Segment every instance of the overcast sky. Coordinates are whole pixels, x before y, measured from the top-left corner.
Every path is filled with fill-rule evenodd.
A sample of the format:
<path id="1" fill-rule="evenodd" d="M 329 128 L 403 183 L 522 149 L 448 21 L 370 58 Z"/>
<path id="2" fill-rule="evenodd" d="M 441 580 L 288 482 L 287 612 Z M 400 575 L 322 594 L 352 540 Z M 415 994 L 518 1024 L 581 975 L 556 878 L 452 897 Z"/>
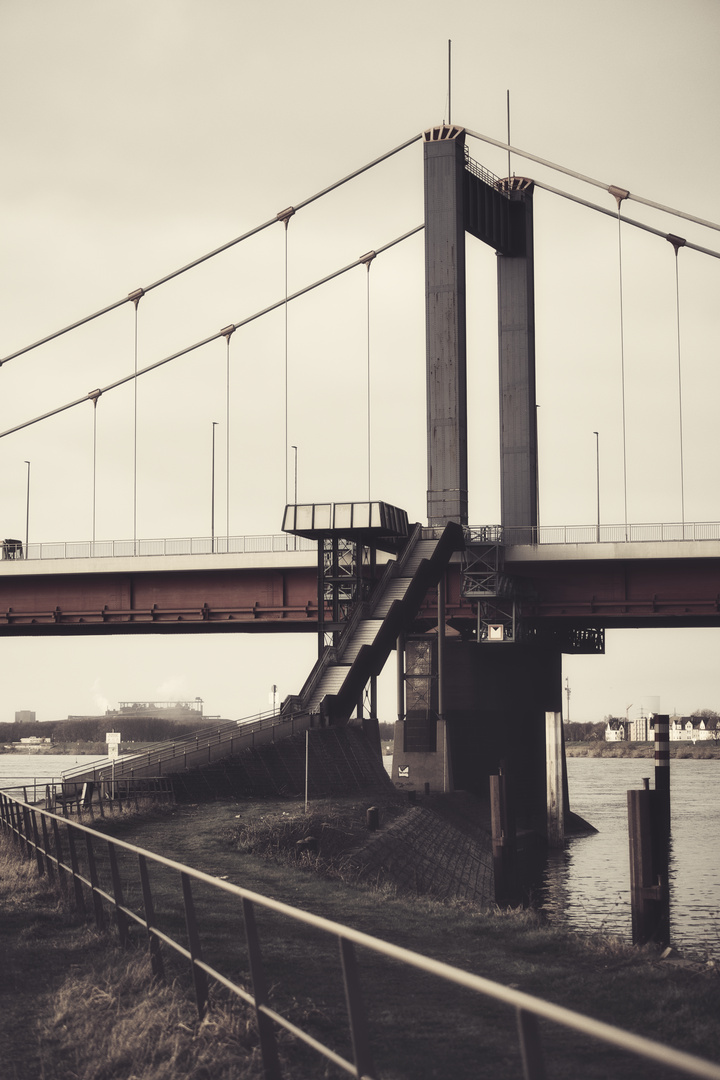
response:
<path id="1" fill-rule="evenodd" d="M 504 141 L 510 89 L 512 144 L 551 161 L 710 221 L 719 221 L 717 136 L 719 8 L 713 0 L 481 4 L 465 2 L 288 2 L 36 0 L 1 4 L 0 126 L 4 166 L 0 179 L 0 352 L 3 356 L 127 295 L 253 228 L 449 116 L 447 42 L 453 40 L 452 121 Z M 217 421 L 216 514 L 220 533 L 277 533 L 286 497 L 285 373 L 285 322 L 281 310 L 238 331 L 231 340 L 230 501 L 226 500 L 225 342 L 215 342 L 139 380 L 137 531 L 140 537 L 209 536 L 212 422 Z M 539 190 L 534 195 L 541 523 L 595 522 L 595 430 L 600 432 L 601 519 L 620 523 L 624 517 L 618 231 L 614 221 Z M 313 660 L 314 637 L 257 639 L 240 635 L 207 639 L 1 641 L 0 721 L 31 708 L 44 720 L 116 706 L 117 701 L 201 696 L 207 712 L 235 718 L 266 707 L 273 682 L 282 696 L 298 690 Z M 367 272 L 360 267 L 288 307 L 288 446 L 297 445 L 300 501 L 367 498 Z M 623 230 L 623 307 L 626 383 L 628 520 L 678 522 L 681 514 L 675 256 L 669 243 L 628 227 Z M 375 260 L 370 273 L 370 495 L 403 506 L 414 520 L 425 517 L 425 452 L 423 244 L 420 233 Z M 608 635 L 607 656 L 567 660 L 572 719 L 597 719 L 659 694 L 662 711 L 720 708 L 719 631 L 635 631 Z M 206 337 L 284 297 L 285 233 L 279 224 L 142 298 L 138 312 L 138 364 L 142 367 Z M 24 537 L 27 465 L 31 461 L 30 541 L 87 540 L 92 536 L 93 412 L 89 403 L 0 440 L 0 535 Z M 422 149 L 418 143 L 295 215 L 288 229 L 288 288 L 292 292 L 422 223 Z M 686 521 L 720 521 L 716 463 L 720 260 L 684 250 L 679 257 Z M 0 431 L 133 372 L 135 331 L 134 308 L 129 305 L 0 368 Z M 495 254 L 468 238 L 471 523 L 494 523 L 499 519 Z M 97 540 L 133 536 L 133 390 L 130 384 L 100 398 L 97 414 Z M 719 250 L 718 233 L 626 202 L 624 214 Z M 515 157 L 510 169 L 615 209 L 611 196 Z M 507 174 L 506 153 L 469 138 L 471 156 L 498 175 Z"/>

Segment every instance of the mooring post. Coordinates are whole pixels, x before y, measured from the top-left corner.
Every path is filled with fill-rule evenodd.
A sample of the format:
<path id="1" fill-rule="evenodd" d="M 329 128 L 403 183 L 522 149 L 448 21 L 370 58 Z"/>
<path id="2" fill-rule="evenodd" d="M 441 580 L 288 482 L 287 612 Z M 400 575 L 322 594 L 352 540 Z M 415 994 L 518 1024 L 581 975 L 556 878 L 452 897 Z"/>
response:
<path id="1" fill-rule="evenodd" d="M 508 777 L 505 763 L 501 761 L 498 773 L 489 776 L 490 796 L 495 902 L 501 904 L 512 902 L 515 898 L 515 825 L 508 790 Z"/>
<path id="2" fill-rule="evenodd" d="M 547 711 L 546 715 L 546 765 L 547 787 L 547 842 L 550 847 L 558 848 L 564 846 L 564 815 L 563 776 L 562 723 L 562 713 Z"/>
<path id="3" fill-rule="evenodd" d="M 667 859 L 665 859 L 665 874 L 662 865 L 658 865 L 658 846 L 653 834 L 657 832 L 657 815 L 654 803 L 658 792 L 649 791 L 649 781 L 645 780 L 643 790 L 627 790 L 630 867 L 630 882 L 632 937 L 633 944 L 642 944 L 651 941 L 667 945 L 669 941 L 669 898 L 667 882 Z"/>
<path id="4" fill-rule="evenodd" d="M 671 822 L 670 769 L 669 730 L 669 715 L 659 715 L 654 716 L 655 734 L 655 775 L 656 809 L 658 821 L 659 835 L 662 835 L 665 841 L 669 838 Z"/>

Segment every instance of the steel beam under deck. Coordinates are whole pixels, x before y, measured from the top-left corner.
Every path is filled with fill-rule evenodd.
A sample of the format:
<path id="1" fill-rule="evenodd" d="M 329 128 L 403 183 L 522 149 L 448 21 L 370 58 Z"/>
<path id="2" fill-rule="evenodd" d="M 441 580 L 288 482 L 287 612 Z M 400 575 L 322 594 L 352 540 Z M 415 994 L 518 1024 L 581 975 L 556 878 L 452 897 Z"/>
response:
<path id="1" fill-rule="evenodd" d="M 305 559 L 290 553 L 273 558 L 274 565 L 217 567 L 223 557 L 189 559 L 182 570 L 170 559 L 136 560 L 106 561 L 106 569 L 81 571 L 82 560 L 55 562 L 51 565 L 9 564 L 0 575 L 0 636 L 83 634 L 240 632 L 244 633 L 317 632 L 317 574 L 313 552 Z M 506 548 L 504 573 L 512 580 L 521 618 L 531 626 L 554 621 L 567 627 L 720 626 L 720 550 L 720 545 L 708 542 L 689 545 L 616 545 L 614 558 L 608 558 L 609 545 L 575 545 L 568 549 Z M 460 562 L 451 564 L 447 576 L 446 619 L 469 637 L 477 616 L 472 600 L 462 596 Z M 437 625 L 437 594 L 431 589 L 418 615 L 418 630 Z M 326 628 L 333 629 L 331 609 L 326 605 Z"/>

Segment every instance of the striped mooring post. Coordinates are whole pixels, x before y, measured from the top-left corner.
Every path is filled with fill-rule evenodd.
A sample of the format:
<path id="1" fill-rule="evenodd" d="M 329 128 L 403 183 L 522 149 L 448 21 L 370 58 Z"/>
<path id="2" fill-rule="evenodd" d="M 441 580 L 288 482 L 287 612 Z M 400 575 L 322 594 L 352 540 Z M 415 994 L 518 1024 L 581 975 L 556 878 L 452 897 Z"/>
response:
<path id="1" fill-rule="evenodd" d="M 669 838 L 671 821 L 670 776 L 669 725 L 669 715 L 657 713 L 654 717 L 655 745 L 655 775 L 656 809 L 658 827 L 665 839 Z"/>

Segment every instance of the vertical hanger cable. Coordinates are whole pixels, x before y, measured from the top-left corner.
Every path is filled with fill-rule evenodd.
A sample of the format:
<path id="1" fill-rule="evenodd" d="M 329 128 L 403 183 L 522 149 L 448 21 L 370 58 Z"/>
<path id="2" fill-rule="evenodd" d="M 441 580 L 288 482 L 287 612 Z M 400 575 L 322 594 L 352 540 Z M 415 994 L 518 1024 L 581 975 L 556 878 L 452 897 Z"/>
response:
<path id="1" fill-rule="evenodd" d="M 612 187 L 608 189 L 615 197 L 617 204 L 618 239 L 619 279 L 620 349 L 621 371 L 622 421 L 623 475 L 625 539 L 628 540 L 628 504 L 627 481 L 627 453 L 626 430 L 626 390 L 625 367 L 624 327 L 623 286 L 622 240 L 621 223 L 621 203 L 630 193 L 622 189 Z"/>
<path id="2" fill-rule="evenodd" d="M 680 304 L 679 281 L 679 261 L 678 256 L 679 248 L 685 245 L 686 241 L 680 237 L 670 234 L 665 238 L 673 245 L 675 258 L 675 288 L 676 310 L 676 334 L 678 381 L 678 409 L 679 431 L 680 471 L 681 521 L 684 536 L 685 514 L 684 481 L 684 442 L 683 419 L 682 376 L 681 351 Z"/>

